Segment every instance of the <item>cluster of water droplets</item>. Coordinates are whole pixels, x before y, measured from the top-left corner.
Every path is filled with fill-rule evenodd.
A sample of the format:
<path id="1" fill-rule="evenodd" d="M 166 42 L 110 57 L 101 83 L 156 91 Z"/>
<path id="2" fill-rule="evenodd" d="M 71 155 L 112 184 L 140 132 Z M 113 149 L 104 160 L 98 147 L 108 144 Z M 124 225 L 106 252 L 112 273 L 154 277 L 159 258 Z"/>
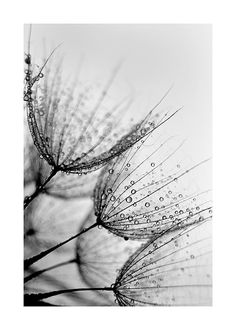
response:
<path id="1" fill-rule="evenodd" d="M 96 187 L 94 196 L 95 206 L 95 213 L 100 224 L 116 235 L 132 239 L 145 239 L 153 237 L 155 235 L 160 235 L 177 223 L 179 228 L 200 221 L 211 212 L 211 198 L 209 190 L 204 191 L 200 190 L 194 181 L 195 172 L 203 166 L 194 164 L 181 152 L 182 142 L 176 137 L 165 139 L 161 138 L 153 142 L 153 137 L 150 136 L 135 145 L 123 155 L 111 162 L 103 169 Z"/>
<path id="2" fill-rule="evenodd" d="M 27 105 L 28 119 L 29 126 L 34 142 L 41 156 L 52 166 L 56 167 L 65 172 L 81 174 L 97 169 L 102 166 L 108 161 L 126 150 L 157 126 L 160 122 L 159 116 L 150 111 L 144 120 L 132 124 L 132 118 L 127 115 L 131 102 L 130 97 L 124 97 L 117 101 L 117 96 L 114 96 L 112 92 L 113 83 L 118 69 L 116 68 L 109 79 L 105 83 L 93 84 L 82 83 L 78 80 L 66 82 L 61 72 L 60 63 L 55 67 L 51 64 L 45 68 L 44 77 L 40 81 L 36 81 L 33 90 L 31 85 L 32 91 L 30 101 L 26 101 Z"/>
<path id="3" fill-rule="evenodd" d="M 45 193 L 52 196 L 64 198 L 72 198 L 91 197 L 99 174 L 100 170 L 87 173 L 75 176 L 65 172 L 60 171 L 45 185 L 41 193 Z M 35 189 L 39 189 L 44 183 L 50 174 L 53 169 L 44 159 L 40 157 L 37 149 L 33 143 L 31 137 L 28 133 L 26 128 L 24 160 L 24 178 L 25 190 L 32 193 Z"/>
<path id="4" fill-rule="evenodd" d="M 209 217 L 204 221 L 184 228 L 177 231 L 169 231 L 161 237 L 157 238 L 151 240 L 138 250 L 126 263 L 121 270 L 114 286 L 118 304 L 122 306 L 144 306 L 148 305 L 167 306 L 172 306 L 211 305 L 212 301 L 211 234 L 211 222 Z"/>

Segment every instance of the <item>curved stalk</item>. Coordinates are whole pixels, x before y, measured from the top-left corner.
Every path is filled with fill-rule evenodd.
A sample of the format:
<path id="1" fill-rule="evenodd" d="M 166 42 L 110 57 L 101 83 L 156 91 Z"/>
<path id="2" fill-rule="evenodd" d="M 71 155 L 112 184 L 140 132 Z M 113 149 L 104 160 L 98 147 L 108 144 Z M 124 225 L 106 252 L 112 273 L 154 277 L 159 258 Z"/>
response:
<path id="1" fill-rule="evenodd" d="M 41 193 L 44 189 L 47 183 L 55 176 L 58 171 L 58 169 L 54 168 L 51 172 L 50 174 L 43 184 L 37 187 L 36 188 L 33 194 L 24 198 L 24 209 Z"/>
<path id="2" fill-rule="evenodd" d="M 60 247 L 66 244 L 76 238 L 90 230 L 98 225 L 98 223 L 96 222 L 89 227 L 84 229 L 80 232 L 73 236 L 58 244 L 28 259 L 24 260 L 24 269 L 26 269 L 34 263 L 43 258 Z"/>
<path id="3" fill-rule="evenodd" d="M 25 294 L 24 297 L 24 305 L 27 306 L 32 306 L 40 303 L 42 299 L 50 298 L 51 297 L 62 294 L 67 293 L 77 292 L 88 291 L 113 291 L 114 293 L 114 288 L 112 287 L 105 287 L 103 288 L 81 288 L 69 289 L 53 291 L 44 293 L 30 294 Z"/>
<path id="4" fill-rule="evenodd" d="M 44 273 L 51 270 L 67 265 L 73 263 L 77 261 L 76 259 L 72 259 L 64 262 L 58 263 L 54 265 L 34 272 L 24 278 L 24 283 L 26 283 L 32 279 L 39 276 Z"/>

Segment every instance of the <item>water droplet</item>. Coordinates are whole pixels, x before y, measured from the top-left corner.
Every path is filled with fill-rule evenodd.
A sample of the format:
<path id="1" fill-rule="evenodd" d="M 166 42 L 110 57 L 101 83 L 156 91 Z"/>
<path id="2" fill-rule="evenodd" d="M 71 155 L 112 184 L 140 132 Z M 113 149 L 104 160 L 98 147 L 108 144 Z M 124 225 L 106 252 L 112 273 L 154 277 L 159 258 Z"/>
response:
<path id="1" fill-rule="evenodd" d="M 144 135 L 145 135 L 146 131 L 145 129 L 141 129 L 141 134 Z"/>
<path id="2" fill-rule="evenodd" d="M 151 167 L 155 167 L 155 163 L 151 163 Z"/>
<path id="3" fill-rule="evenodd" d="M 146 207 L 149 207 L 150 205 L 149 201 L 148 203 L 147 201 L 145 204 Z"/>
<path id="4" fill-rule="evenodd" d="M 140 221 L 136 220 L 135 219 L 134 224 L 139 224 L 139 222 Z"/>
<path id="5" fill-rule="evenodd" d="M 162 197 L 159 198 L 160 201 L 164 201 L 164 198 Z"/>
<path id="6" fill-rule="evenodd" d="M 134 190 L 133 188 L 131 191 L 132 194 L 135 194 L 136 192 L 135 188 Z"/>
<path id="7" fill-rule="evenodd" d="M 132 198 L 130 196 L 126 198 L 126 202 L 129 203 L 133 202 L 132 201 Z"/>
<path id="8" fill-rule="evenodd" d="M 113 169 L 109 169 L 108 173 L 109 172 L 111 174 L 113 174 L 114 170 Z"/>

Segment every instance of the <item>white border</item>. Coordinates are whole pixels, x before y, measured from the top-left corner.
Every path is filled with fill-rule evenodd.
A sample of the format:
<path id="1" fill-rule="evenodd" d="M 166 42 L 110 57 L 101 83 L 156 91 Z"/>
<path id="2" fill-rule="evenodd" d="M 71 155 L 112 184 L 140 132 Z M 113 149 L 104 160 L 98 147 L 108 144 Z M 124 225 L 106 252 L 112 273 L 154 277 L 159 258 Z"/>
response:
<path id="1" fill-rule="evenodd" d="M 225 1 L 220 5 L 215 1 L 182 1 L 135 1 L 121 0 L 113 1 L 95 0 L 77 1 L 48 1 L 43 0 L 35 2 L 31 1 L 8 1 L 1 5 L 1 63 L 2 67 L 1 74 L 1 164 L 1 227 L 1 319 L 2 329 L 13 329 L 21 327 L 25 329 L 87 329 L 94 328 L 133 329 L 203 329 L 218 328 L 232 329 L 234 323 L 235 289 L 234 254 L 236 238 L 234 206 L 236 197 L 234 184 L 235 176 L 235 114 L 236 110 L 234 101 L 235 87 L 235 28 L 235 11 L 232 1 Z M 202 308 L 153 308 L 131 309 L 82 307 L 68 308 L 22 308 L 22 301 L 22 225 L 22 175 L 23 171 L 22 84 L 23 50 L 23 23 L 208 23 L 213 24 L 213 73 L 214 153 L 214 206 L 215 210 L 214 227 L 214 307 Z"/>

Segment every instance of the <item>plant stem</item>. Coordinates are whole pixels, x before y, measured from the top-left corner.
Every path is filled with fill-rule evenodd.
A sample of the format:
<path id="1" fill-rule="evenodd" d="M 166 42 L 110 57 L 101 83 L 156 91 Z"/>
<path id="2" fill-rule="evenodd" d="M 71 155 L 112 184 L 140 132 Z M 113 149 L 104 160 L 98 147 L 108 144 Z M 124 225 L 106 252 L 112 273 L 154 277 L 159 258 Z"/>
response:
<path id="1" fill-rule="evenodd" d="M 72 259 L 64 262 L 58 263 L 52 266 L 42 269 L 38 271 L 36 271 L 29 275 L 24 278 L 24 283 L 26 283 L 32 279 L 48 271 L 64 266 L 69 264 L 72 263 L 76 262 L 76 259 Z"/>
<path id="2" fill-rule="evenodd" d="M 98 225 L 98 223 L 96 222 L 89 227 L 82 230 L 82 231 L 60 243 L 42 252 L 28 259 L 24 260 L 24 268 L 26 269 L 34 263 L 41 259 L 55 250 L 69 242 L 83 234 Z"/>
<path id="3" fill-rule="evenodd" d="M 47 298 L 62 294 L 67 293 L 77 292 L 88 291 L 113 291 L 115 290 L 111 287 L 105 287 L 103 288 L 81 288 L 69 289 L 53 291 L 44 293 L 32 294 L 25 294 L 24 297 L 24 305 L 33 305 L 37 302 Z"/>
<path id="4" fill-rule="evenodd" d="M 51 172 L 47 179 L 46 179 L 44 183 L 37 187 L 36 188 L 33 194 L 29 196 L 25 197 L 24 202 L 24 209 L 41 193 L 48 182 L 55 176 L 58 171 L 58 169 L 54 168 Z"/>

